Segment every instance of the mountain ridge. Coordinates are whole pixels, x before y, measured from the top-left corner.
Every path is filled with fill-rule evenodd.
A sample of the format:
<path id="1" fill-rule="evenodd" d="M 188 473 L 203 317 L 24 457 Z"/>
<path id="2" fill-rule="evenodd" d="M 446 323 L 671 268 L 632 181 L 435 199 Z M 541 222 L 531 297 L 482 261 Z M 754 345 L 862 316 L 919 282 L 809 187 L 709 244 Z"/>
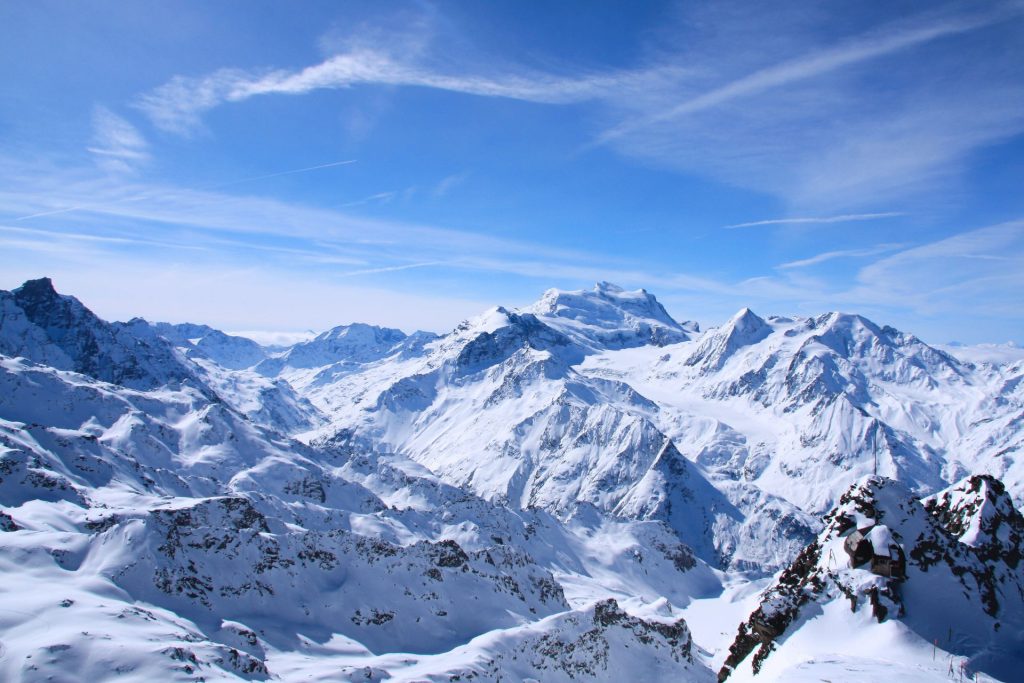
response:
<path id="1" fill-rule="evenodd" d="M 96 662 L 118 661 L 124 675 L 141 680 L 197 675 L 224 681 L 338 675 L 343 680 L 446 680 L 453 676 L 497 680 L 506 672 L 537 680 L 614 679 L 623 666 L 649 676 L 709 680 L 728 663 L 730 680 L 754 676 L 753 656 L 764 680 L 787 680 L 805 668 L 837 680 L 879 665 L 822 634 L 845 630 L 860 643 L 893 636 L 915 644 L 890 665 L 916 681 L 942 678 L 923 653 L 934 633 L 920 623 L 925 585 L 961 593 L 973 640 L 941 644 L 950 660 L 1005 678 L 1012 670 L 1013 629 L 1024 620 L 1019 503 L 1024 475 L 1016 455 L 1024 443 L 1024 367 L 1018 361 L 971 363 L 855 314 L 763 318 L 744 308 L 718 329 L 674 321 L 653 295 L 600 282 L 593 290 L 547 291 L 538 303 L 521 309 L 495 307 L 439 336 L 358 324 L 335 327 L 311 340 L 276 351 L 200 324 L 106 323 L 43 278 L 0 296 L 0 569 L 33 585 L 61 588 L 65 597 L 0 595 L 7 652 L 0 673 L 13 679 L 59 675 L 68 656 L 81 664 L 82 680 L 109 676 Z M 838 575 L 833 556 L 850 530 L 842 517 L 884 545 L 894 539 L 906 547 L 911 576 L 899 591 L 859 569 Z M 731 604 L 736 586 L 759 587 L 749 617 Z M 739 622 L 733 657 L 712 632 L 733 631 Z M 781 637 L 750 634 L 772 631 L 767 614 L 786 616 Z M 40 635 L 53 620 L 90 627 Z M 937 610 L 936 624 L 955 623 L 957 612 Z M 834 661 L 812 643 L 816 637 L 840 654 Z M 739 614 L 735 622 L 717 624 L 708 613 Z"/>

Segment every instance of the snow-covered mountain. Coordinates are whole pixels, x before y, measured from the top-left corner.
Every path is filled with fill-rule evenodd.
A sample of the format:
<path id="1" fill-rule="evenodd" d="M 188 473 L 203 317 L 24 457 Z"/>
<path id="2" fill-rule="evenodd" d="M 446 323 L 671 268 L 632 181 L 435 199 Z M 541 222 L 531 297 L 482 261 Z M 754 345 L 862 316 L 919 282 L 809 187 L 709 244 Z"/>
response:
<path id="1" fill-rule="evenodd" d="M 100 319 L 74 297 L 58 294 L 47 277 L 27 282 L 12 292 L 0 291 L 0 355 L 19 357 L 58 369 L 74 371 L 103 381 L 136 389 L 152 389 L 164 386 L 193 388 L 210 398 L 224 403 L 266 427 L 288 432 L 317 426 L 322 420 L 317 410 L 283 381 L 273 381 L 253 372 L 234 371 L 244 366 L 245 359 L 265 356 L 264 351 L 254 352 L 252 340 L 226 335 L 207 326 L 152 324 L 138 318 L 126 323 L 109 323 Z"/>
<path id="2" fill-rule="evenodd" d="M 692 657 L 688 631 L 666 603 L 646 616 L 637 595 L 672 596 L 681 603 L 718 585 L 718 579 L 660 524 L 578 519 L 571 529 L 539 511 L 519 513 L 465 494 L 397 456 L 345 454 L 345 448 L 311 448 L 262 428 L 194 389 L 132 390 L 19 359 L 3 359 L 0 372 L 0 502 L 4 507 L 0 560 L 13 585 L 51 586 L 46 591 L 2 594 L 5 657 L 0 663 L 6 680 L 35 680 L 59 673 L 66 680 L 98 680 L 110 676 L 110 662 L 138 680 L 162 680 L 185 673 L 224 678 L 282 675 L 359 663 L 358 671 L 377 655 L 399 651 L 418 655 L 371 668 L 391 669 L 487 671 L 483 651 L 510 663 L 539 638 L 548 644 L 543 657 L 525 656 L 520 668 L 607 671 L 610 647 L 628 657 L 654 639 L 663 652 L 647 663 L 653 671 L 710 673 Z M 607 601 L 616 593 L 639 603 L 640 616 L 629 616 L 614 602 L 595 606 L 589 596 L 596 591 Z M 553 570 L 574 578 L 577 608 L 571 608 Z M 642 577 L 614 570 L 633 561 L 640 547 L 647 553 Z M 494 631 L 482 650 L 464 648 L 474 637 Z M 318 633 L 335 634 L 326 650 L 308 638 Z M 617 581 L 606 589 L 593 575 L 614 574 Z M 521 626 L 557 614 L 561 617 L 520 632 Z M 462 646 L 457 657 L 439 656 Z M 48 628 L 56 619 L 68 628 Z"/>
<path id="3" fill-rule="evenodd" d="M 977 365 L 959 360 L 910 336 L 855 315 L 832 313 L 810 319 L 760 318 L 745 309 L 721 328 L 711 330 L 695 342 L 658 349 L 642 348 L 593 355 L 579 369 L 586 375 L 628 381 L 633 388 L 659 405 L 658 425 L 676 443 L 685 456 L 703 466 L 711 479 L 749 482 L 762 491 L 779 496 L 814 514 L 826 512 L 853 480 L 874 472 L 903 481 L 920 494 L 930 493 L 976 471 L 1002 477 L 1019 503 L 1024 487 L 1013 453 L 1020 445 L 1020 429 L 1013 427 L 1024 409 L 1019 384 L 1021 369 L 1015 365 Z"/>
<path id="4" fill-rule="evenodd" d="M 676 322 L 653 295 L 601 283 L 589 291 L 547 291 L 537 303 L 519 310 L 495 307 L 440 336 L 353 323 L 284 349 L 271 349 L 199 324 L 107 323 L 44 278 L 0 295 L 0 564 L 14 589 L 0 592 L 0 678 L 7 680 L 253 680 L 621 680 L 623 672 L 655 681 L 753 677 L 779 680 L 873 678 L 888 665 L 912 680 L 937 680 L 952 663 L 1011 681 L 1024 618 L 1020 557 L 1024 372 L 1020 357 L 941 350 L 859 316 L 835 313 L 807 319 L 758 316 L 746 308 L 717 329 Z M 907 557 L 904 581 L 843 565 L 846 539 L 859 532 L 878 547 L 899 546 Z M 925 597 L 936 590 L 958 596 L 933 609 Z M 895 637 L 892 653 L 865 651 Z"/>
<path id="5" fill-rule="evenodd" d="M 378 358 L 360 363 L 348 357 L 314 368 L 292 368 L 279 374 L 329 417 L 321 432 L 351 431 L 387 449 L 407 454 L 456 486 L 467 487 L 486 498 L 520 506 L 538 505 L 562 516 L 582 501 L 613 513 L 667 521 L 707 562 L 737 568 L 769 570 L 783 566 L 818 530 L 816 516 L 827 511 L 851 482 L 872 471 L 902 480 L 923 496 L 971 472 L 985 471 L 1005 478 L 1016 496 L 1024 490 L 1014 457 L 981 466 L 1003 451 L 1018 448 L 1021 431 L 1011 425 L 1024 409 L 1019 387 L 1020 368 L 965 363 L 912 337 L 855 315 L 832 313 L 811 319 L 761 318 L 746 308 L 722 326 L 700 335 L 696 324 L 677 324 L 651 294 L 600 283 L 592 291 L 550 292 L 520 312 L 498 307 L 466 322 L 445 336 L 416 344 L 373 345 Z M 985 443 L 979 443 L 978 423 L 989 425 Z"/>
<path id="6" fill-rule="evenodd" d="M 134 388 L 148 389 L 171 383 L 180 384 L 194 378 L 191 370 L 172 346 L 162 339 L 137 337 L 126 325 L 105 323 L 73 297 L 58 295 L 48 277 L 29 281 L 11 292 L 0 291 L 0 352 L 7 356 L 21 357 L 59 369 L 76 371 L 106 381 Z"/>
<path id="7" fill-rule="evenodd" d="M 555 289 L 548 290 L 535 304 L 526 308 L 526 312 L 535 314 L 549 326 L 561 332 L 583 346 L 595 349 L 617 349 L 648 345 L 661 346 L 689 340 L 699 332 L 699 326 L 693 322 L 678 323 L 668 313 L 655 297 L 644 290 L 630 292 L 608 282 L 600 282 L 590 291 L 563 291 Z"/>
<path id="8" fill-rule="evenodd" d="M 379 447 L 408 455 L 451 483 L 491 500 L 520 507 L 539 506 L 565 518 L 582 502 L 619 516 L 666 521 L 705 561 L 724 566 L 772 567 L 782 563 L 814 534 L 817 522 L 781 498 L 739 485 L 715 488 L 659 427 L 661 408 L 624 381 L 585 374 L 580 369 L 607 339 L 613 348 L 662 348 L 651 343 L 686 340 L 696 327 L 677 325 L 651 295 L 600 284 L 592 291 L 563 293 L 551 290 L 539 303 L 519 313 L 498 307 L 460 325 L 448 335 L 422 343 L 415 351 L 395 346 L 390 356 L 339 372 L 336 363 L 318 371 L 297 371 L 281 375 L 328 416 L 328 425 L 304 439 L 338 431 L 354 433 Z"/>
<path id="9" fill-rule="evenodd" d="M 141 319 L 134 319 L 127 324 L 133 326 L 139 324 L 151 326 L 156 334 L 170 341 L 176 346 L 186 349 L 187 355 L 211 360 L 226 369 L 240 370 L 252 367 L 268 357 L 268 351 L 251 339 L 233 335 L 229 335 L 205 325 L 187 323 L 181 324 L 157 323 L 148 323 Z"/>

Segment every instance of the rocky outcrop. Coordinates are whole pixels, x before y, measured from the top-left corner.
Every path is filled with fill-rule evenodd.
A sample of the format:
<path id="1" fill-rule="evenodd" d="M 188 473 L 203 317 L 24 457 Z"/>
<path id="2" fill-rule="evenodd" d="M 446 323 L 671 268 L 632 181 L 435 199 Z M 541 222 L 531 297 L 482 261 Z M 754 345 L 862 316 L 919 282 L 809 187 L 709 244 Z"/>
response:
<path id="1" fill-rule="evenodd" d="M 849 489 L 825 519 L 826 527 L 814 542 L 810 543 L 764 594 L 757 609 L 741 624 L 718 679 L 724 682 L 739 666 L 748 666 L 755 675 L 792 629 L 815 627 L 800 618 L 809 604 L 848 600 L 851 610 L 869 609 L 875 620 L 899 619 L 928 642 L 941 640 L 977 662 L 978 668 L 1000 676 L 1009 664 L 1005 638 L 1015 639 L 1014 631 L 1024 620 L 1024 576 L 1019 570 L 1019 544 L 1014 541 L 1022 517 L 1009 500 L 1001 484 L 992 477 L 972 477 L 922 502 L 897 481 L 871 476 Z M 870 530 L 865 537 L 885 537 L 883 545 L 898 544 L 906 556 L 906 576 L 902 577 L 878 571 L 872 562 L 847 557 L 845 540 L 859 530 Z M 959 642 L 951 642 L 945 631 L 960 633 Z"/>

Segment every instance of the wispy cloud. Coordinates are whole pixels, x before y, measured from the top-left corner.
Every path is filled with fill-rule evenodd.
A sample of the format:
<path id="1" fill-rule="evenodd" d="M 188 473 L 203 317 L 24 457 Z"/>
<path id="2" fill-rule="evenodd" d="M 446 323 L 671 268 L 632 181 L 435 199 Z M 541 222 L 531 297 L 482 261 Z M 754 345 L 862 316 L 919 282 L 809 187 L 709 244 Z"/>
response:
<path id="1" fill-rule="evenodd" d="M 62 234 L 98 235 L 94 241 L 110 242 L 111 247 L 141 244 L 137 234 L 146 234 L 146 240 L 170 244 L 184 243 L 202 246 L 235 261 L 245 258 L 246 252 L 255 251 L 293 263 L 358 265 L 347 276 L 377 274 L 443 264 L 450 268 L 476 268 L 481 259 L 510 263 L 527 256 L 548 263 L 548 274 L 559 264 L 609 262 L 596 254 L 437 226 L 364 217 L 341 210 L 315 207 L 265 197 L 235 194 L 222 190 L 199 190 L 139 182 L 130 183 L 97 177 L 82 179 L 70 170 L 49 169 L 32 178 L 18 166 L 5 179 L 0 166 L 0 215 L 27 210 L 21 223 L 34 223 L 39 239 L 65 239 Z"/>
<path id="2" fill-rule="evenodd" d="M 603 143 L 622 136 L 633 130 L 720 106 L 733 100 L 750 96 L 825 74 L 834 70 L 874 59 L 946 36 L 967 32 L 988 25 L 1005 18 L 1008 12 L 1000 10 L 981 14 L 960 16 L 916 25 L 903 22 L 853 38 L 836 46 L 808 53 L 796 58 L 762 69 L 662 110 L 620 124 L 604 132 L 599 138 Z"/>
<path id="3" fill-rule="evenodd" d="M 349 208 L 373 203 L 388 204 L 402 193 L 396 190 L 375 193 L 352 201 L 341 204 L 337 208 Z"/>
<path id="4" fill-rule="evenodd" d="M 445 177 L 435 185 L 432 191 L 432 195 L 438 198 L 443 197 L 448 194 L 451 190 L 464 183 L 469 176 L 468 171 L 463 173 L 453 174 Z"/>
<path id="5" fill-rule="evenodd" d="M 732 229 L 763 226 L 804 224 L 827 224 L 874 220 L 895 217 L 906 216 L 904 212 L 884 212 L 882 213 L 848 214 L 824 217 L 796 217 L 777 219 L 772 219 L 741 223 L 723 226 L 726 229 Z"/>
<path id="6" fill-rule="evenodd" d="M 359 47 L 348 52 L 334 55 L 322 62 L 297 71 L 273 70 L 259 72 L 234 69 L 223 69 L 203 77 L 195 78 L 179 76 L 137 99 L 135 106 L 147 114 L 155 125 L 170 132 L 187 135 L 200 126 L 202 113 L 221 105 L 268 95 L 298 95 L 321 89 L 342 89 L 365 84 L 422 87 L 478 96 L 505 98 L 552 104 L 576 102 L 595 98 L 608 93 L 631 74 L 605 74 L 587 77 L 564 77 L 540 72 L 487 75 L 479 74 L 452 74 L 402 61 L 381 50 Z"/>
<path id="7" fill-rule="evenodd" d="M 153 189 L 149 188 L 138 194 L 122 194 L 118 196 L 111 196 L 108 192 L 106 197 L 100 200 L 89 203 L 83 203 L 17 216 L 13 220 L 21 221 L 77 211 L 88 211 L 110 205 L 144 200 L 154 198 Z M 356 163 L 356 159 L 333 162 L 302 168 L 281 171 L 222 182 L 197 188 L 193 191 L 199 192 L 213 190 L 219 190 L 247 183 L 341 166 Z"/>
<path id="8" fill-rule="evenodd" d="M 1024 221 L 1013 221 L 959 233 L 927 244 L 904 250 L 865 266 L 857 274 L 857 285 L 842 296 L 865 304 L 879 304 L 908 308 L 927 313 L 944 313 L 1004 315 L 1016 318 L 1020 316 L 1020 292 L 1024 287 Z"/>
<path id="9" fill-rule="evenodd" d="M 453 261 L 427 261 L 429 262 L 414 263 L 392 266 L 362 269 L 340 273 L 338 277 L 350 277 L 362 275 L 375 274 L 408 270 L 436 266 L 451 265 Z"/>
<path id="10" fill-rule="evenodd" d="M 98 166 L 106 171 L 116 173 L 127 173 L 135 171 L 138 167 L 151 159 L 147 142 L 135 126 L 102 105 L 96 105 L 93 114 L 93 143 L 86 149 L 94 155 Z"/>
<path id="11" fill-rule="evenodd" d="M 599 70 L 564 67 L 547 71 L 512 65 L 481 52 L 475 59 L 457 59 L 443 52 L 445 42 L 371 32 L 374 40 L 329 41 L 336 54 L 303 69 L 222 69 L 200 77 L 177 76 L 133 102 L 161 129 L 186 135 L 201 127 L 204 113 L 217 107 L 273 95 L 299 95 L 319 90 L 378 85 L 426 88 L 482 97 L 506 98 L 552 105 L 592 103 L 583 125 L 606 125 L 595 140 L 625 155 L 661 166 L 706 176 L 780 197 L 795 212 L 849 210 L 932 191 L 954 181 L 969 155 L 978 148 L 1024 130 L 1024 70 L 1012 49 L 1000 49 L 1019 39 L 1013 31 L 989 35 L 1005 24 L 1020 20 L 1024 6 L 1011 1 L 980 8 L 951 3 L 891 23 L 840 20 L 854 6 L 819 15 L 799 5 L 755 9 L 727 1 L 689 5 L 681 25 L 689 40 L 666 39 L 670 47 L 646 52 L 650 58 L 634 67 Z M 993 41 L 984 58 L 964 60 L 964 49 L 932 50 L 936 45 L 959 41 Z"/>
<path id="12" fill-rule="evenodd" d="M 301 168 L 281 171 L 224 182 L 202 188 L 200 189 L 220 189 L 246 183 L 303 173 L 353 164 L 358 161 L 354 159 L 347 159 Z"/>
<path id="13" fill-rule="evenodd" d="M 904 245 L 894 244 L 885 244 L 876 247 L 860 249 L 834 250 L 820 253 L 808 258 L 791 261 L 776 266 L 780 269 L 793 269 L 809 267 L 837 259 L 848 258 L 860 258 L 873 256 L 899 249 Z"/>
<path id="14" fill-rule="evenodd" d="M 598 138 L 617 151 L 664 167 L 711 177 L 781 198 L 790 210 L 802 212 L 855 209 L 898 200 L 907 205 L 926 196 L 947 201 L 973 151 L 1024 131 L 1024 69 L 1009 46 L 1019 41 L 1022 6 L 1017 2 L 978 12 L 956 4 L 854 35 L 836 36 L 805 16 L 806 7 L 774 5 L 756 20 L 759 31 L 755 36 L 742 31 L 752 23 L 746 6 L 725 11 L 712 22 L 722 40 L 700 36 L 672 58 L 685 60 L 703 75 L 703 82 L 685 82 L 645 98 L 625 98 L 607 103 L 618 112 L 620 121 Z"/>
<path id="15" fill-rule="evenodd" d="M 100 235 L 89 233 L 58 230 L 32 229 L 0 225 L 0 234 L 12 234 L 21 236 L 23 240 L 21 245 L 38 244 L 50 245 L 58 242 L 63 243 L 72 242 L 105 244 L 105 245 L 151 247 L 180 250 L 203 250 L 203 246 L 182 243 L 121 236 Z"/>
<path id="16" fill-rule="evenodd" d="M 255 267 L 295 273 L 309 292 L 317 289 L 311 282 L 391 282 L 398 288 L 402 281 L 389 276 L 429 270 L 429 274 L 409 276 L 437 283 L 458 282 L 485 274 L 508 276 L 484 278 L 496 282 L 532 280 L 538 292 L 556 283 L 579 285 L 608 279 L 633 287 L 654 287 L 660 292 L 696 292 L 715 297 L 735 296 L 737 291 L 731 284 L 685 272 L 656 272 L 650 265 L 583 250 L 558 248 L 543 243 L 494 237 L 469 231 L 354 216 L 342 210 L 317 208 L 279 200 L 218 191 L 199 191 L 154 184 L 116 182 L 98 177 L 82 178 L 71 169 L 46 169 L 33 180 L 18 166 L 5 177 L 0 162 L 0 215 L 27 208 L 38 216 L 37 225 L 21 227 L 6 237 L 0 230 L 0 270 L 30 274 L 32 263 L 45 263 L 45 273 L 59 263 L 60 273 L 86 272 L 95 264 L 106 264 L 115 272 L 158 265 L 160 270 L 188 267 L 233 270 Z M 54 205 L 87 207 L 57 215 L 40 210 Z M 278 311 L 282 325 L 294 326 L 294 313 Z M 234 322 L 235 328 L 268 326 L 264 319 L 250 323 Z M 175 244 L 187 244 L 197 251 L 184 253 Z M 381 323 L 380 314 L 365 319 Z M 423 317 L 406 313 L 412 321 Z"/>

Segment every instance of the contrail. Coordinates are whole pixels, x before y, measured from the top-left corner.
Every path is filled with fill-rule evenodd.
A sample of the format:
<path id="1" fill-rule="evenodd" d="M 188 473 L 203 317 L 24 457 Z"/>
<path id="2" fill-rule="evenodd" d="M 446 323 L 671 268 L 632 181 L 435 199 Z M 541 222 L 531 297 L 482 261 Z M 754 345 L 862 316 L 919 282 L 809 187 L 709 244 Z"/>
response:
<path id="1" fill-rule="evenodd" d="M 236 185 L 242 183 L 294 174 L 355 163 L 356 159 L 350 159 L 313 166 L 304 168 L 279 172 L 236 180 L 225 183 L 198 188 L 196 189 L 213 189 Z"/>
<path id="2" fill-rule="evenodd" d="M 429 262 L 424 262 L 382 267 L 364 269 L 340 273 L 339 276 L 343 277 L 390 272 L 440 265 L 447 265 L 453 261 L 431 261 Z"/>
<path id="3" fill-rule="evenodd" d="M 322 169 L 355 163 L 356 159 L 349 159 L 303 168 L 284 171 L 263 175 L 245 178 L 228 182 L 194 188 L 190 190 L 199 191 L 217 189 L 249 182 Z M 26 220 L 112 204 L 117 204 L 130 201 L 134 201 L 152 196 L 151 194 L 141 194 L 101 204 L 85 204 L 54 210 L 27 215 L 12 219 L 18 221 Z"/>
<path id="4" fill-rule="evenodd" d="M 33 214 L 14 218 L 13 221 L 19 221 L 69 212 L 85 208 L 88 208 L 89 205 L 82 205 L 80 206 L 76 206 L 50 211 Z"/>
<path id="5" fill-rule="evenodd" d="M 886 212 L 882 213 L 853 214 L 823 217 L 804 217 L 763 220 L 722 226 L 726 229 L 732 229 L 761 226 L 796 224 L 824 224 L 874 220 L 885 218 L 905 216 L 904 212 Z"/>

